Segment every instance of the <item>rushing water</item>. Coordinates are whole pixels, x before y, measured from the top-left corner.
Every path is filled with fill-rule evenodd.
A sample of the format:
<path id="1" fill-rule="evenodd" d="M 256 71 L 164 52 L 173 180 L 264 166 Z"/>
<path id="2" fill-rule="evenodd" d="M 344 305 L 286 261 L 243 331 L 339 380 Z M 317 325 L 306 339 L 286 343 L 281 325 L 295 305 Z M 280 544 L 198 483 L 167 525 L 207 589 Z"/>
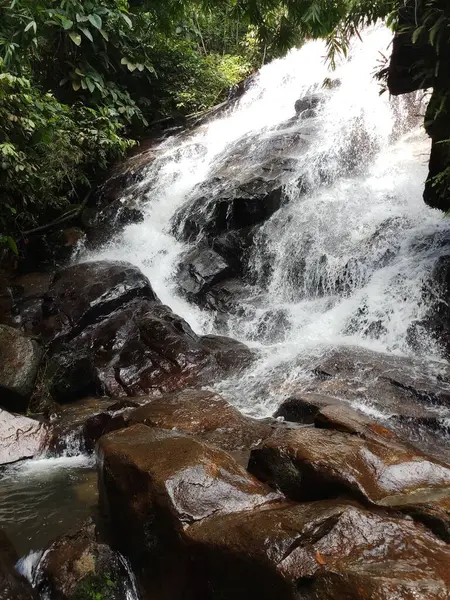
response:
<path id="1" fill-rule="evenodd" d="M 138 185 L 124 192 L 124 200 L 132 193 L 144 210 L 144 221 L 129 226 L 99 252 L 82 255 L 84 259 L 106 258 L 132 261 L 146 273 L 160 299 L 188 321 L 198 333 L 224 332 L 260 350 L 258 362 L 239 378 L 215 383 L 217 388 L 243 410 L 261 417 L 272 413 L 286 390 L 308 380 L 308 366 L 332 346 L 353 345 L 395 354 L 419 355 L 421 360 L 440 359 L 439 348 L 427 337 L 411 348 L 407 333 L 412 322 L 424 315 L 423 288 L 439 255 L 448 253 L 450 222 L 423 204 L 422 191 L 427 172 L 429 142 L 421 128 L 423 106 L 418 96 L 393 99 L 379 93 L 379 85 L 373 76 L 381 53 L 387 53 L 392 34 L 380 26 L 354 42 L 348 58 L 331 74 L 324 61 L 325 47 L 321 42 L 312 42 L 263 68 L 239 102 L 218 117 L 195 130 L 168 138 L 157 150 L 155 159 L 146 169 Z M 284 176 L 284 199 L 282 207 L 258 231 L 249 255 L 246 279 L 252 284 L 239 309 L 218 322 L 213 314 L 186 301 L 178 292 L 176 272 L 181 255 L 190 246 L 178 235 L 191 205 L 203 194 L 214 199 L 219 179 L 245 179 L 273 154 L 278 139 L 294 139 L 281 156 L 292 166 Z M 29 461 L 0 472 L 0 517 L 21 553 L 29 555 L 20 568 L 30 576 L 40 557 L 39 551 L 77 519 L 91 514 L 94 495 L 89 462 L 75 455 L 70 457 Z M 295 100 L 313 94 L 318 103 L 307 118 L 295 118 Z M 378 418 L 377 407 L 365 406 Z M 131 577 L 129 596 L 135 595 Z M 441 415 L 450 422 L 448 413 Z"/>
<path id="2" fill-rule="evenodd" d="M 236 402 L 240 408 L 259 416 L 272 412 L 280 396 L 269 391 L 271 379 L 301 381 L 310 358 L 321 354 L 327 346 L 356 345 L 399 354 L 418 354 L 439 359 L 439 348 L 427 337 L 412 349 L 408 342 L 408 327 L 424 314 L 423 287 L 450 233 L 450 224 L 441 214 L 426 207 L 422 199 L 430 143 L 421 129 L 423 105 L 417 95 L 392 100 L 387 93 L 380 95 L 379 84 L 373 76 L 381 53 L 387 53 L 392 34 L 380 26 L 354 42 L 348 59 L 330 74 L 325 63 L 323 42 L 313 42 L 264 67 L 237 105 L 192 133 L 171 137 L 157 149 L 157 159 L 148 166 L 134 195 L 144 209 L 144 221 L 130 226 L 93 258 L 127 259 L 140 267 L 148 276 L 158 295 L 200 333 L 215 332 L 214 316 L 185 301 L 177 291 L 176 266 L 187 245 L 179 240 L 174 223 L 180 228 L 180 208 L 189 216 L 189 205 L 204 193 L 215 196 L 217 177 L 224 174 L 238 179 L 256 167 L 255 158 L 270 156 L 277 136 L 284 133 L 297 141 L 285 155 L 294 166 L 285 182 L 283 207 L 261 227 L 252 246 L 247 276 L 256 292 L 243 300 L 239 311 L 228 316 L 226 326 L 220 330 L 260 349 L 261 361 L 242 378 L 220 383 L 219 388 Z M 295 100 L 313 94 L 319 99 L 314 114 L 307 119 L 293 119 Z M 267 321 L 275 319 L 272 334 L 267 335 Z"/>

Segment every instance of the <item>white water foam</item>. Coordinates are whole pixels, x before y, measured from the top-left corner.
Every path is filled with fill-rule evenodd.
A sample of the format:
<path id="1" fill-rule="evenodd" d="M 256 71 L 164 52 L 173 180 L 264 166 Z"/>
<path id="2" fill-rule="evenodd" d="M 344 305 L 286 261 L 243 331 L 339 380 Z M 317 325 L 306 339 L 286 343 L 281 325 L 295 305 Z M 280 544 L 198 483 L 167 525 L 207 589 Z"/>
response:
<path id="1" fill-rule="evenodd" d="M 201 334 L 215 332 L 212 315 L 187 302 L 177 293 L 175 272 L 180 254 L 188 247 L 173 236 L 173 218 L 199 185 L 209 181 L 245 139 L 255 135 L 255 151 L 270 145 L 273 131 L 297 131 L 305 140 L 305 146 L 292 152 L 297 168 L 285 190 L 286 203 L 258 232 L 250 261 L 252 278 L 263 292 L 243 303 L 239 316 L 228 316 L 227 333 L 260 349 L 262 359 L 243 377 L 220 383 L 217 388 L 234 400 L 241 409 L 262 416 L 273 411 L 280 381 L 289 382 L 306 380 L 309 361 L 333 345 L 356 345 L 394 354 L 415 354 L 440 360 L 439 348 L 428 338 L 421 341 L 420 348 L 411 348 L 408 337 L 410 324 L 424 316 L 423 288 L 450 232 L 449 221 L 423 203 L 422 196 L 430 144 L 420 126 L 422 106 L 415 96 L 392 100 L 387 94 L 379 95 L 379 85 L 373 76 L 381 53 L 386 54 L 393 34 L 383 27 L 377 27 L 353 43 L 348 59 L 342 61 L 335 72 L 329 72 L 324 60 L 325 45 L 315 41 L 264 67 L 246 94 L 235 107 L 193 132 L 168 139 L 158 148 L 156 160 L 148 167 L 142 179 L 140 201 L 145 213 L 143 222 L 128 227 L 99 252 L 87 257 L 127 260 L 139 266 L 149 278 L 159 297 Z M 321 97 L 309 130 L 293 120 L 295 100 L 313 92 Z M 277 338 L 261 339 L 260 329 L 268 314 L 283 312 L 283 323 L 276 326 Z M 330 90 L 322 87 L 327 77 L 337 83 Z M 245 157 L 235 168 L 245 169 Z"/>

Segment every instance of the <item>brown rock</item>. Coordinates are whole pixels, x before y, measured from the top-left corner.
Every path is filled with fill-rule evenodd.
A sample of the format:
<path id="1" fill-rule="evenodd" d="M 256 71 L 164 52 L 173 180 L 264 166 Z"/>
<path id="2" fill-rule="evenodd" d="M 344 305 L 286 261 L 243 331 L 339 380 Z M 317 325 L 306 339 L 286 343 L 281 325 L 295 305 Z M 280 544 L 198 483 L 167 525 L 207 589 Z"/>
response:
<path id="1" fill-rule="evenodd" d="M 450 551 L 445 544 L 411 520 L 374 513 L 345 502 L 323 501 L 299 505 L 270 507 L 266 509 L 211 518 L 191 526 L 183 533 L 190 545 L 189 550 L 197 564 L 197 570 L 207 580 L 210 593 L 205 597 L 242 600 L 254 597 L 263 600 L 284 599 L 327 600 L 441 600 L 447 599 L 450 580 L 448 565 Z"/>
<path id="2" fill-rule="evenodd" d="M 128 418 L 130 423 L 142 423 L 148 426 L 166 429 L 173 429 L 183 433 L 193 435 L 205 442 L 217 446 L 226 451 L 246 450 L 256 446 L 271 434 L 272 428 L 268 423 L 247 417 L 243 415 L 217 394 L 207 391 L 188 389 L 176 393 L 164 395 L 131 412 Z"/>
<path id="3" fill-rule="evenodd" d="M 308 424 L 313 423 L 316 416 L 322 408 L 335 404 L 343 404 L 340 400 L 331 396 L 314 393 L 298 393 L 286 399 L 280 406 L 274 415 L 275 418 L 283 417 L 285 420 L 295 422 Z"/>
<path id="4" fill-rule="evenodd" d="M 38 596 L 26 579 L 19 574 L 15 567 L 18 558 L 12 545 L 4 533 L 0 530 L 0 600 L 38 600 Z"/>
<path id="5" fill-rule="evenodd" d="M 25 458 L 31 458 L 43 451 L 47 445 L 49 434 L 47 427 L 43 424 L 35 420 L 22 416 L 12 414 L 0 409 L 0 464 L 5 464 L 12 463 Z"/>
<path id="6" fill-rule="evenodd" d="M 347 433 L 356 434 L 366 439 L 383 438 L 387 440 L 399 440 L 395 433 L 391 430 L 384 426 L 371 420 L 362 414 L 352 409 L 348 405 L 342 404 L 322 407 L 315 417 L 315 424 L 317 428 L 332 429 Z"/>
<path id="7" fill-rule="evenodd" d="M 295 430 L 278 430 L 258 448 L 252 451 L 248 469 L 262 480 L 278 488 L 287 495 L 298 500 L 311 500 L 350 495 L 369 504 L 389 507 L 411 513 L 417 518 L 433 525 L 433 529 L 437 532 L 441 529 L 448 531 L 448 514 L 444 506 L 450 496 L 450 468 L 427 456 L 390 438 L 385 432 L 372 431 L 364 437 L 339 431 L 304 428 Z M 421 510 L 423 504 L 430 505 L 430 509 Z"/>
<path id="8" fill-rule="evenodd" d="M 143 425 L 136 425 L 102 437 L 99 442 L 100 464 L 100 490 L 101 508 L 116 546 L 130 559 L 139 579 L 146 581 L 146 586 L 157 586 L 155 594 L 162 593 L 160 588 L 173 590 L 166 597 L 176 598 L 188 585 L 189 560 L 180 544 L 180 536 L 186 527 L 214 515 L 250 510 L 262 505 L 267 505 L 279 499 L 279 494 L 271 493 L 224 452 L 206 445 L 190 437 L 164 430 L 152 429 Z"/>
<path id="9" fill-rule="evenodd" d="M 40 565 L 38 589 L 42 593 L 50 594 L 51 600 L 73 600 L 93 598 L 99 598 L 106 600 L 126 600 L 126 574 L 116 554 L 106 545 L 96 541 L 94 525 L 88 522 L 83 526 L 81 530 L 67 535 L 54 542 L 46 553 Z"/>

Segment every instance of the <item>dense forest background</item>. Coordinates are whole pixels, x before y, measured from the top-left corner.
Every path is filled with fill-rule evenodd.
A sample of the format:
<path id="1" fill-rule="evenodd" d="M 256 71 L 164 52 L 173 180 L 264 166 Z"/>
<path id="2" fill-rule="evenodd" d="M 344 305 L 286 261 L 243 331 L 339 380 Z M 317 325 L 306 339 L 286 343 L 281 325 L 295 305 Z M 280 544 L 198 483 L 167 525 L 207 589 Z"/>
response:
<path id="1" fill-rule="evenodd" d="M 99 181 L 106 169 L 146 136 L 153 122 L 169 117 L 179 117 L 204 110 L 226 99 L 229 89 L 267 61 L 311 37 L 327 37 L 331 63 L 337 52 L 345 52 L 349 38 L 363 25 L 385 17 L 395 27 L 404 0 L 221 0 L 187 0 L 0 0 L 0 245 L 7 246 L 15 253 L 29 231 L 77 211 L 88 190 Z M 449 20 L 440 8 L 440 0 L 426 2 L 431 15 L 426 22 L 413 23 L 416 40 L 425 35 L 437 48 L 442 34 L 448 33 Z"/>

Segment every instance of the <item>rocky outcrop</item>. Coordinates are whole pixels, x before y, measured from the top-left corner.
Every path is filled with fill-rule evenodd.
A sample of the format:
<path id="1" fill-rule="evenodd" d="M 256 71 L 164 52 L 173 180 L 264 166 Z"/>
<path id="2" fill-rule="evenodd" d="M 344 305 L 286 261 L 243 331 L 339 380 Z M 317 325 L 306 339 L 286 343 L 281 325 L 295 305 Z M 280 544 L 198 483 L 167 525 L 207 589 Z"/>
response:
<path id="1" fill-rule="evenodd" d="M 437 531 L 449 531 L 447 507 L 450 496 L 450 468 L 402 443 L 390 432 L 373 424 L 372 428 L 357 419 L 349 425 L 348 414 L 344 421 L 339 416 L 326 420 L 327 426 L 336 427 L 341 430 L 309 428 L 293 430 L 278 430 L 258 448 L 252 451 L 248 470 L 296 500 L 315 500 L 349 495 L 367 504 L 393 508 L 412 514 L 421 521 L 420 504 L 428 505 L 430 510 L 441 513 L 443 520 L 437 527 Z M 423 520 L 428 523 L 432 522 L 425 513 Z"/>
<path id="2" fill-rule="evenodd" d="M 43 384 L 46 391 L 57 402 L 64 403 L 88 396 L 129 396 L 172 391 L 210 381 L 212 377 L 245 367 L 254 356 L 246 346 L 228 338 L 211 336 L 201 337 L 196 335 L 185 321 L 159 302 L 147 278 L 135 267 L 127 263 L 99 261 L 79 264 L 57 272 L 44 301 L 44 319 L 36 329 L 50 343 Z"/>
<path id="3" fill-rule="evenodd" d="M 117 555 L 106 545 L 96 541 L 95 528 L 92 523 L 88 522 L 78 531 L 67 535 L 54 542 L 46 552 L 39 566 L 38 581 L 37 587 L 40 593 L 48 596 L 53 600 L 89 600 L 98 598 L 104 600 L 124 600 L 128 598 L 126 585 L 127 577 L 123 567 Z"/>
<path id="4" fill-rule="evenodd" d="M 390 516 L 381 510 L 370 511 L 349 500 L 326 500 L 294 504 L 275 494 L 271 494 L 226 454 L 194 439 L 173 432 L 136 425 L 127 429 L 104 436 L 100 441 L 100 466 L 101 502 L 110 534 L 119 548 L 132 562 L 145 597 L 165 597 L 173 599 L 246 600 L 253 597 L 263 600 L 317 600 L 365 600 L 367 592 L 375 600 L 391 600 L 398 597 L 419 600 L 445 600 L 450 582 L 448 568 L 450 553 L 447 545 L 422 526 L 396 513 Z M 179 405 L 178 418 L 190 431 L 198 431 L 212 422 L 210 413 L 193 424 Z M 173 402 L 149 418 L 164 425 L 173 421 Z"/>
<path id="5" fill-rule="evenodd" d="M 129 423 L 141 423 L 151 427 L 172 430 L 191 435 L 202 441 L 230 452 L 249 450 L 259 444 L 271 434 L 272 426 L 266 421 L 260 421 L 243 415 L 217 394 L 212 392 L 199 390 L 186 390 L 155 399 L 130 412 L 127 418 Z"/>
<path id="6" fill-rule="evenodd" d="M 17 330 L 4 325 L 0 325 L 0 405 L 7 409 L 19 412 L 26 410 L 35 382 L 41 358 L 41 349 L 36 341 L 23 335 Z"/>
<path id="7" fill-rule="evenodd" d="M 0 465 L 11 463 L 27 458 L 31 458 L 43 452 L 47 445 L 49 434 L 47 426 L 41 422 L 19 415 L 14 415 L 0 409 Z"/>
<path id="8" fill-rule="evenodd" d="M 180 291 L 191 301 L 202 303 L 206 294 L 212 286 L 230 277 L 233 273 L 232 269 L 222 256 L 213 250 L 208 248 L 195 248 L 185 254 L 178 267 L 177 282 Z"/>

